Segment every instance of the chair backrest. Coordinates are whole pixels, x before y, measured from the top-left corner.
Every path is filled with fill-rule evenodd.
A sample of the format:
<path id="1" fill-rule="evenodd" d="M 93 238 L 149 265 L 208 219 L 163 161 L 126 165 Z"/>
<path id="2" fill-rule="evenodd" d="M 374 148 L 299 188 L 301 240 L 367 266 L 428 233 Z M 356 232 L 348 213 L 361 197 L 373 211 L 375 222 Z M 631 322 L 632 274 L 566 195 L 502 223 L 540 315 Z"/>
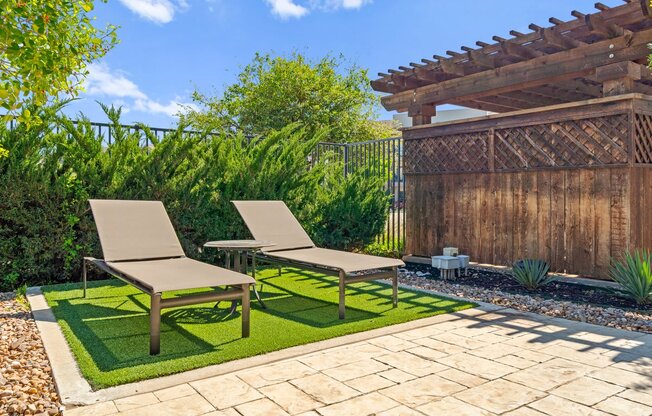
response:
<path id="1" fill-rule="evenodd" d="M 93 200 L 89 200 L 99 235 L 105 261 L 145 260 L 185 256 L 183 250 L 167 213 L 161 201 Z"/>
<path id="2" fill-rule="evenodd" d="M 283 201 L 232 201 L 251 233 L 255 239 L 273 242 L 274 246 L 262 249 L 262 251 L 271 252 L 284 250 L 315 247 L 314 243 Z"/>

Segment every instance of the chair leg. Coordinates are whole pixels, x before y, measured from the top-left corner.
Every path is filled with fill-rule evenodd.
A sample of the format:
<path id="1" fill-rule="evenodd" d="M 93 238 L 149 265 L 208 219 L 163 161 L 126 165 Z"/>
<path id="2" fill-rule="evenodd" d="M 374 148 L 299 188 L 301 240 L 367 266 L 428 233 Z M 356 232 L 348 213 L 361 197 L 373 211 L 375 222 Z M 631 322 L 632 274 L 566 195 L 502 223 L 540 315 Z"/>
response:
<path id="1" fill-rule="evenodd" d="M 393 308 L 397 308 L 398 304 L 398 270 L 397 266 L 392 268 L 393 273 L 392 278 L 392 294 Z"/>
<path id="2" fill-rule="evenodd" d="M 248 338 L 250 334 L 250 291 L 251 289 L 249 284 L 243 284 L 242 287 L 243 292 L 242 297 L 242 338 Z"/>
<path id="3" fill-rule="evenodd" d="M 83 281 L 83 297 L 86 298 L 87 296 L 87 263 L 86 259 L 83 259 L 82 275 Z"/>
<path id="4" fill-rule="evenodd" d="M 345 272 L 341 270 L 339 273 L 339 319 L 345 319 Z"/>
<path id="5" fill-rule="evenodd" d="M 151 295 L 150 318 L 150 355 L 158 355 L 160 352 L 160 333 L 161 311 L 161 293 L 155 293 Z"/>

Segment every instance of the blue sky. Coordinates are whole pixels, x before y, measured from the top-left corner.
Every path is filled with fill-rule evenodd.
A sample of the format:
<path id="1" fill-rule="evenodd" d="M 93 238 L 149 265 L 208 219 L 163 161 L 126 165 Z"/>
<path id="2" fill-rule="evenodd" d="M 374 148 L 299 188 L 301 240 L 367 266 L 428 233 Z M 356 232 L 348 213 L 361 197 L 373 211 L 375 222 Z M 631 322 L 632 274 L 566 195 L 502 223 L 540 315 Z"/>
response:
<path id="1" fill-rule="evenodd" d="M 99 62 L 92 64 L 84 93 L 65 112 L 72 113 L 83 112 L 95 121 L 105 121 L 95 101 L 124 106 L 123 122 L 130 123 L 137 121 L 160 127 L 172 126 L 180 104 L 189 104 L 193 89 L 218 96 L 226 86 L 234 81 L 240 69 L 249 62 L 257 51 L 285 55 L 298 51 L 316 59 L 328 54 L 342 54 L 351 62 L 368 69 L 372 79 L 378 73 L 450 50 L 458 51 L 461 45 L 474 46 L 476 40 L 490 42 L 493 35 L 508 37 L 511 29 L 527 33 L 529 22 L 547 26 L 551 16 L 570 21 L 572 9 L 592 14 L 594 0 L 495 0 L 490 2 L 474 0 L 136 0 L 109 0 L 107 4 L 97 1 L 95 12 L 99 26 L 109 22 L 120 27 L 118 33 L 121 43 Z M 605 0 L 608 7 L 622 4 L 621 0 Z M 379 118 L 391 118 L 389 113 L 379 111 Z"/>

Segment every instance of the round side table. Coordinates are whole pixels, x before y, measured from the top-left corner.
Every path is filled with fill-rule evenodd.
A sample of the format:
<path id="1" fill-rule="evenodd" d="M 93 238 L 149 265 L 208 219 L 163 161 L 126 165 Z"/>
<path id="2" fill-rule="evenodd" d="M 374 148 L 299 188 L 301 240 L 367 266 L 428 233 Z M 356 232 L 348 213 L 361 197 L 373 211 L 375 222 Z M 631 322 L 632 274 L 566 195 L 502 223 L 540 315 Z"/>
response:
<path id="1" fill-rule="evenodd" d="M 214 248 L 225 252 L 226 255 L 225 268 L 240 272 L 247 274 L 248 256 L 251 253 L 252 261 L 252 276 L 255 281 L 256 275 L 256 258 L 255 253 L 261 249 L 266 247 L 270 247 L 276 244 L 268 241 L 254 240 L 223 240 L 221 241 L 211 241 L 204 244 L 205 248 Z M 254 294 L 257 300 L 263 309 L 267 309 L 260 296 L 254 283 L 253 288 Z M 231 264 L 231 257 L 233 257 L 233 261 Z"/>

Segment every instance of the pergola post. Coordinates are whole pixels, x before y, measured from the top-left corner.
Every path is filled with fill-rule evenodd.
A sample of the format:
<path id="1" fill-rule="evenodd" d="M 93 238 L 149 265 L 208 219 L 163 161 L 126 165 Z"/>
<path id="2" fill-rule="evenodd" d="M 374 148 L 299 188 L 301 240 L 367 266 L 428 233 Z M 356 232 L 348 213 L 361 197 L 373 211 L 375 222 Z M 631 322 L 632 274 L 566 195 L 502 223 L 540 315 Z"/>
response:
<path id="1" fill-rule="evenodd" d="M 431 124 L 432 119 L 436 114 L 436 107 L 432 105 L 419 105 L 421 104 L 412 106 L 408 110 L 408 116 L 412 118 L 412 125 L 415 126 L 422 125 Z"/>

